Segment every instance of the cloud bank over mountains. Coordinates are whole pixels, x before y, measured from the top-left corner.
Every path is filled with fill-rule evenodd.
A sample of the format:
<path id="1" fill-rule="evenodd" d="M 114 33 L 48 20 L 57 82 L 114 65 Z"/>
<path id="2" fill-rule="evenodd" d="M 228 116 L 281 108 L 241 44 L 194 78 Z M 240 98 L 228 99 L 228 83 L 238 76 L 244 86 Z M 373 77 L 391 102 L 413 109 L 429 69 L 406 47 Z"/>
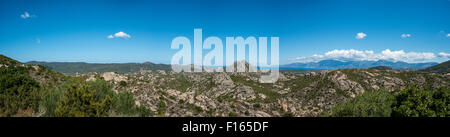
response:
<path id="1" fill-rule="evenodd" d="M 450 54 L 441 52 L 437 56 L 433 53 L 429 52 L 406 52 L 402 50 L 394 51 L 389 50 L 391 49 L 386 49 L 378 53 L 373 52 L 375 51 L 369 50 L 358 50 L 352 49 L 348 50 L 342 49 L 344 50 L 340 50 L 334 49 L 336 50 L 329 51 L 324 54 L 314 54 L 313 56 L 303 57 L 298 57 L 294 59 L 294 62 L 304 63 L 309 62 L 316 62 L 324 60 L 328 60 L 351 61 L 371 61 L 386 60 L 395 62 L 399 61 L 406 62 L 427 62 L 432 61 L 439 58 L 450 59 Z"/>

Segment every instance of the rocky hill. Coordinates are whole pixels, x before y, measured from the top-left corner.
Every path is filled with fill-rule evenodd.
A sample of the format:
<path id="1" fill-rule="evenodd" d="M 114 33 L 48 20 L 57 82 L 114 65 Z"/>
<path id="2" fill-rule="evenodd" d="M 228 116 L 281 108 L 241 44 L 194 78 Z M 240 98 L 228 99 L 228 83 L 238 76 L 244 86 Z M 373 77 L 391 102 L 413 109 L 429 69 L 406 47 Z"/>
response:
<path id="1" fill-rule="evenodd" d="M 421 71 L 436 73 L 446 74 L 450 73 L 450 60 L 445 62 L 444 62 L 434 66 L 432 66 L 422 70 Z"/>
<path id="2" fill-rule="evenodd" d="M 116 90 L 126 90 L 131 92 L 137 100 L 136 103 L 147 108 L 157 116 L 168 116 L 172 117 L 185 116 L 254 116 L 258 117 L 277 116 L 319 116 L 322 112 L 330 109 L 335 105 L 368 91 L 385 90 L 392 92 L 396 92 L 411 87 L 419 87 L 422 89 L 432 89 L 450 86 L 450 77 L 445 75 L 413 71 L 411 70 L 395 70 L 389 69 L 385 70 L 373 69 L 339 69 L 337 70 L 314 72 L 303 74 L 288 72 L 282 72 L 279 81 L 273 84 L 259 83 L 258 80 L 260 73 L 178 73 L 167 71 L 143 71 L 131 74 L 121 74 L 113 73 L 113 77 L 107 73 L 101 74 L 100 77 L 104 77 L 111 82 Z M 126 86 L 120 86 L 119 83 L 127 83 Z"/>
<path id="3" fill-rule="evenodd" d="M 2 74 L 0 81 L 5 82 L 18 80 L 19 86 L 28 87 L 28 85 L 23 85 L 23 77 L 29 77 L 38 82 L 37 90 L 29 90 L 34 92 L 38 91 L 40 101 L 33 103 L 31 110 L 23 114 L 22 109 L 30 108 L 28 104 L 13 111 L 9 111 L 0 107 L 0 116 L 165 116 L 172 117 L 189 116 L 202 117 L 206 116 L 217 117 L 240 116 L 263 117 L 294 116 L 298 117 L 309 116 L 320 116 L 325 112 L 329 111 L 338 104 L 344 103 L 366 92 L 376 92 L 381 90 L 393 93 L 412 87 L 424 90 L 432 90 L 441 88 L 450 89 L 450 76 L 445 74 L 432 73 L 410 70 L 398 70 L 385 67 L 376 67 L 368 69 L 347 69 L 304 71 L 298 73 L 291 71 L 282 71 L 277 83 L 259 83 L 259 77 L 263 74 L 259 72 L 235 72 L 231 73 L 223 72 L 200 73 L 188 72 L 177 73 L 165 70 L 149 70 L 141 69 L 137 72 L 129 73 L 106 72 L 100 73 L 91 73 L 75 76 L 65 76 L 40 65 L 27 65 L 1 55 L 0 69 Z M 86 102 L 95 102 L 105 107 L 101 109 L 102 113 L 91 114 L 75 108 L 91 108 L 92 104 L 74 104 L 69 102 L 77 102 L 77 100 L 69 100 L 93 96 L 102 97 Z M 12 99 L 9 95 L 16 90 L 25 88 L 11 88 L 2 86 L 7 92 L 0 92 L 0 97 Z M 6 75 L 13 71 L 17 71 L 17 67 L 23 70 L 19 75 Z M 117 103 L 107 103 L 112 100 Z M 16 95 L 15 98 L 24 95 Z M 79 97 L 72 96 L 84 95 Z"/>
<path id="4" fill-rule="evenodd" d="M 0 55 L 0 67 L 8 68 L 9 67 L 13 67 L 17 69 L 24 69 L 27 75 L 28 75 L 37 81 L 41 84 L 48 86 L 58 84 L 65 80 L 68 77 L 60 73 L 54 71 L 44 66 L 36 64 L 25 64 L 10 58 L 3 55 Z"/>

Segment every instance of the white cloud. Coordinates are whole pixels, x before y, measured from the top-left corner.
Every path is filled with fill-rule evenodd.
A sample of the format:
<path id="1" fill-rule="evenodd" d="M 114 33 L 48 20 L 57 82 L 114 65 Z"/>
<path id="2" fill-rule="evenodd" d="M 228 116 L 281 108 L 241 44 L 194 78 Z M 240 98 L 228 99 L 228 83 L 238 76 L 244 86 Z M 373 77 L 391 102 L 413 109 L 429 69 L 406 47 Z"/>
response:
<path id="1" fill-rule="evenodd" d="M 30 17 L 30 16 L 28 12 L 24 12 L 26 13 L 20 15 L 21 17 L 21 18 L 25 19 Z"/>
<path id="2" fill-rule="evenodd" d="M 36 15 L 32 15 L 27 12 L 25 12 L 19 16 L 24 19 L 35 17 L 36 17 Z"/>
<path id="3" fill-rule="evenodd" d="M 448 53 L 441 52 L 437 55 L 440 57 L 445 58 L 450 58 L 450 54 Z"/>
<path id="4" fill-rule="evenodd" d="M 411 34 L 401 34 L 401 38 L 407 38 L 411 37 Z"/>
<path id="5" fill-rule="evenodd" d="M 450 37 L 450 33 L 446 35 L 446 37 Z"/>
<path id="6" fill-rule="evenodd" d="M 297 62 L 317 62 L 323 60 L 329 60 L 329 59 L 345 61 L 370 61 L 387 60 L 392 61 L 415 62 L 422 62 L 429 61 L 433 59 L 436 59 L 436 55 L 434 53 L 426 52 L 404 52 L 403 50 L 393 51 L 392 51 L 388 49 L 383 50 L 381 53 L 375 53 L 374 51 L 370 50 L 356 50 L 352 49 L 348 50 L 340 50 L 334 49 L 336 50 L 329 51 L 322 55 L 318 55 L 316 54 L 312 56 L 306 57 L 299 57 L 295 58 L 296 63 Z"/>
<path id="7" fill-rule="evenodd" d="M 361 32 L 357 33 L 358 34 L 354 37 L 357 39 L 363 39 L 368 35 L 364 34 L 366 33 Z"/>
<path id="8" fill-rule="evenodd" d="M 108 35 L 107 38 L 109 39 L 116 38 L 120 38 L 127 39 L 132 37 L 128 34 L 121 31 L 119 32 L 118 32 L 113 35 Z"/>

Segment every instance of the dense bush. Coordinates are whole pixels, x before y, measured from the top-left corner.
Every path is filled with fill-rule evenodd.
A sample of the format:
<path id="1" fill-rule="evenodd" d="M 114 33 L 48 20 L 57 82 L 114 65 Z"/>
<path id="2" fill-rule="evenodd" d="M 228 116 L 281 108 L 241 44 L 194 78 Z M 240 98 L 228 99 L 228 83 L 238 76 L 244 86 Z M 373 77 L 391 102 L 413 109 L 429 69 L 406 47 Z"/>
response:
<path id="1" fill-rule="evenodd" d="M 407 117 L 443 117 L 450 116 L 450 90 L 441 88 L 434 91 L 428 91 L 420 90 L 415 88 L 412 88 L 401 91 L 395 97 L 396 101 L 393 105 L 393 111 L 392 116 Z"/>
<path id="2" fill-rule="evenodd" d="M 120 81 L 119 84 L 119 86 L 123 87 L 127 86 L 127 82 L 124 81 Z"/>
<path id="3" fill-rule="evenodd" d="M 54 116 L 54 112 L 57 107 L 59 102 L 61 98 L 64 93 L 65 89 L 62 89 L 62 87 L 55 87 L 55 88 L 47 90 L 42 91 L 41 94 L 40 111 L 42 111 L 44 112 L 42 116 L 49 117 L 50 117 Z"/>
<path id="4" fill-rule="evenodd" d="M 129 92 L 124 91 L 119 93 L 118 93 L 115 99 L 114 100 L 115 111 L 120 115 L 125 116 L 138 116 L 145 117 L 150 115 L 149 110 L 144 107 L 135 105 L 135 100 L 131 93 Z"/>
<path id="5" fill-rule="evenodd" d="M 109 111 L 112 107 L 112 101 L 111 95 L 114 93 L 109 86 L 109 84 L 104 81 L 99 80 L 99 81 L 84 83 L 83 82 L 79 83 L 75 83 L 71 84 L 67 91 L 65 91 L 63 96 L 59 102 L 54 112 L 55 116 L 62 117 L 91 117 L 96 116 L 94 117 L 109 116 Z"/>
<path id="6" fill-rule="evenodd" d="M 0 115 L 11 116 L 17 113 L 18 109 L 28 109 L 37 110 L 38 106 L 39 98 L 40 100 L 39 94 L 40 86 L 38 82 L 31 78 L 28 74 L 28 70 L 26 67 L 16 66 L 10 66 L 8 67 L 0 67 Z"/>
<path id="7" fill-rule="evenodd" d="M 358 96 L 343 103 L 337 105 L 331 109 L 330 113 L 325 112 L 322 116 L 350 117 L 386 117 L 390 116 L 395 117 L 443 117 L 450 116 L 450 89 L 442 88 L 437 89 L 433 91 L 429 91 L 421 90 L 417 88 L 410 88 L 401 91 L 397 93 L 391 93 L 384 91 L 369 91 L 362 94 Z"/>
<path id="8" fill-rule="evenodd" d="M 150 114 L 149 110 L 144 107 L 139 107 L 135 105 L 135 100 L 130 92 L 122 91 L 117 94 L 113 91 L 111 85 L 107 82 L 103 80 L 100 80 L 85 82 L 80 79 L 72 79 L 57 87 L 46 91 L 42 91 L 41 94 L 42 99 L 40 103 L 41 107 L 45 112 L 43 116 L 53 117 L 51 116 L 64 117 L 92 117 L 115 116 L 149 116 Z"/>
<path id="9" fill-rule="evenodd" d="M 352 99 L 351 99 L 344 103 L 339 104 L 332 108 L 331 113 L 331 115 L 327 114 L 324 115 L 326 116 L 341 117 L 386 117 L 390 116 L 391 112 L 391 105 L 394 101 L 394 98 L 389 92 L 385 91 L 366 91 L 366 92 Z"/>

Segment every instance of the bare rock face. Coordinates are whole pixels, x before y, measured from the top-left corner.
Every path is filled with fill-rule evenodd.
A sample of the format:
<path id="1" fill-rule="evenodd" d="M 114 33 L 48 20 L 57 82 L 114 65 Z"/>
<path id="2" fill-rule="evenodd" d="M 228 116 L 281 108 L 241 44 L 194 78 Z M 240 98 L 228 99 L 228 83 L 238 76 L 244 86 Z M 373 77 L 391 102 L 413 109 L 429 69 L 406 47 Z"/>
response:
<path id="1" fill-rule="evenodd" d="M 89 75 L 89 77 L 84 81 L 95 81 L 97 79 L 93 76 L 95 75 Z"/>
<path id="2" fill-rule="evenodd" d="M 234 85 L 234 84 L 229 75 L 228 75 L 224 72 L 220 73 L 215 73 L 215 75 L 213 77 L 213 81 L 217 84 L 221 85 L 225 87 L 233 87 Z"/>
<path id="3" fill-rule="evenodd" d="M 34 70 L 39 70 L 41 68 L 37 65 L 34 65 L 32 66 Z M 1 63 L 0 65 L 1 67 Z"/>
<path id="4" fill-rule="evenodd" d="M 240 86 L 238 87 L 237 87 L 234 94 L 234 98 L 241 100 L 251 100 L 256 98 L 255 92 L 254 91 L 251 87 L 245 86 Z"/>
<path id="5" fill-rule="evenodd" d="M 103 77 L 105 81 L 115 81 L 113 82 L 127 81 L 127 77 L 116 73 L 114 72 L 106 72 L 102 74 L 101 73 L 101 77 Z"/>
<path id="6" fill-rule="evenodd" d="M 157 70 L 158 73 L 162 75 L 166 75 L 166 71 L 162 70 Z"/>
<path id="7" fill-rule="evenodd" d="M 281 72 L 279 80 L 275 83 L 259 83 L 258 80 L 262 73 L 258 72 L 205 72 L 195 73 L 184 72 L 176 73 L 169 71 L 141 71 L 134 74 L 123 75 L 110 72 L 104 73 L 101 75 L 105 80 L 110 81 L 114 84 L 121 81 L 127 81 L 127 86 L 119 90 L 130 91 L 136 99 L 136 104 L 144 107 L 148 109 L 156 116 L 168 116 L 172 117 L 189 116 L 213 116 L 226 117 L 231 115 L 259 117 L 286 116 L 293 116 L 297 117 L 308 116 L 320 116 L 321 113 L 329 110 L 337 104 L 363 93 L 368 90 L 386 89 L 390 91 L 395 92 L 405 88 L 411 84 L 425 85 L 432 81 L 432 87 L 449 87 L 450 81 L 448 76 L 437 74 L 415 74 L 411 76 L 410 72 L 397 70 L 386 70 L 346 69 L 344 70 L 331 70 L 316 72 L 295 73 Z"/>
<path id="8" fill-rule="evenodd" d="M 382 80 L 382 86 L 390 91 L 399 90 L 403 89 L 404 87 L 403 88 L 404 83 L 401 79 L 394 77 L 384 77 L 384 80 Z"/>
<path id="9" fill-rule="evenodd" d="M 271 115 L 265 112 L 261 111 L 257 111 L 255 115 L 257 117 L 271 117 Z"/>
<path id="10" fill-rule="evenodd" d="M 258 71 L 257 67 L 252 65 L 252 64 L 249 63 L 244 60 L 240 61 L 237 61 L 233 63 L 233 65 L 228 66 L 227 65 L 226 70 L 234 69 L 234 72 L 258 72 Z"/>
<path id="11" fill-rule="evenodd" d="M 336 71 L 333 75 L 329 77 L 329 80 L 335 84 L 339 90 L 346 91 L 352 91 L 355 93 L 350 93 L 349 92 L 350 96 L 354 97 L 356 93 L 357 94 L 360 94 L 364 92 L 365 91 L 363 87 L 358 83 L 349 79 L 348 79 L 347 75 L 343 73 L 340 71 Z"/>

